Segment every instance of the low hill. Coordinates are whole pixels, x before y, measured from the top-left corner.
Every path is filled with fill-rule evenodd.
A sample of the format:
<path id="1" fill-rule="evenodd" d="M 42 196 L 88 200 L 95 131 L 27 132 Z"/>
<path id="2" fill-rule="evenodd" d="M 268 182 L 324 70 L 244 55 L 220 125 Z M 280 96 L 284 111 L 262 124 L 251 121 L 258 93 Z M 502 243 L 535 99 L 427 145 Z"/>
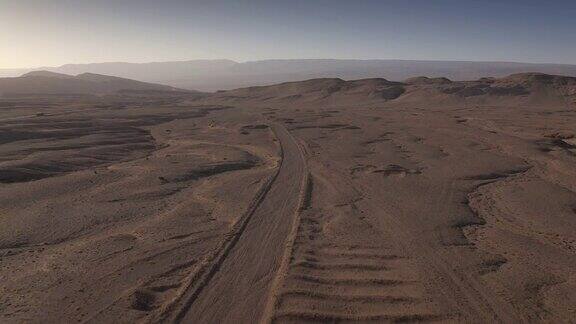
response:
<path id="1" fill-rule="evenodd" d="M 20 77 L 47 77 L 65 79 L 72 79 L 75 77 L 74 76 L 66 74 L 42 70 L 38 70 L 40 71 L 32 71 L 24 74 Z"/>
<path id="2" fill-rule="evenodd" d="M 560 64 L 544 64 L 505 62 L 436 61 L 396 60 L 355 60 L 333 59 L 287 59 L 283 60 L 265 60 L 246 62 L 237 62 L 229 60 L 199 60 L 145 63 L 125 63 L 121 62 L 84 64 L 69 64 L 57 67 L 46 67 L 40 69 L 67 74 L 95 73 L 169 85 L 180 88 L 207 91 L 227 90 L 257 85 L 268 85 L 317 78 L 340 78 L 346 80 L 374 78 L 385 78 L 389 80 L 400 81 L 423 75 L 432 78 L 446 77 L 452 80 L 474 80 L 483 77 L 503 77 L 515 73 L 538 72 L 556 75 L 576 76 L 576 65 Z M 17 76 L 31 70 L 0 69 L 0 76 Z"/>
<path id="3" fill-rule="evenodd" d="M 387 102 L 411 102 L 447 104 L 459 104 L 492 103 L 496 105 L 524 105 L 545 104 L 553 106 L 563 106 L 576 104 L 576 78 L 538 73 L 522 73 L 500 78 L 482 78 L 475 81 L 452 81 L 446 78 L 415 77 L 402 82 L 395 82 L 380 78 L 347 81 L 336 78 L 313 79 L 304 81 L 283 83 L 275 85 L 243 88 L 227 91 L 221 91 L 211 96 L 210 100 L 228 104 L 247 104 L 259 106 L 274 105 L 286 106 L 301 105 L 318 105 L 339 106 L 362 105 L 377 105 Z"/>
<path id="4" fill-rule="evenodd" d="M 47 71 L 35 71 L 24 74 L 20 77 L 6 78 L 0 78 L 0 95 L 31 94 L 90 94 L 94 95 L 109 94 L 128 91 L 184 91 L 173 87 L 162 85 L 143 82 L 117 77 L 87 73 L 80 74 L 76 76 L 69 75 Z"/>

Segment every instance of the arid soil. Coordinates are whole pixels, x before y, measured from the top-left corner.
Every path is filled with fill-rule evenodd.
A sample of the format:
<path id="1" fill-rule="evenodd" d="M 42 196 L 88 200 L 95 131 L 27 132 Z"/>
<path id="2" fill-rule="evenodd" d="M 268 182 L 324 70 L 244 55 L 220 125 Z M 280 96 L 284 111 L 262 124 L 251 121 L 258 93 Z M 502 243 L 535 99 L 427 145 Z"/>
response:
<path id="1" fill-rule="evenodd" d="M 530 74 L 468 82 L 418 78 L 401 83 L 380 79 L 353 81 L 323 79 L 221 92 L 206 96 L 193 94 L 136 96 L 17 97 L 0 99 L 0 323 L 127 323 L 250 323 L 443 322 L 464 323 L 573 322 L 576 317 L 576 85 L 574 79 Z"/>

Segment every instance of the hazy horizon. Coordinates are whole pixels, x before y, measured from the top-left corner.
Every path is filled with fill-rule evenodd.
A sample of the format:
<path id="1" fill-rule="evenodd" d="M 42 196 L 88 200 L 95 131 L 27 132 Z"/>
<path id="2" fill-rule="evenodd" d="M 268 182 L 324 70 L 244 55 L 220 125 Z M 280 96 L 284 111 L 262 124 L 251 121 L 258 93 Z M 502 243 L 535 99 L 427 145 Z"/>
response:
<path id="1" fill-rule="evenodd" d="M 535 62 L 519 61 L 493 61 L 471 60 L 451 60 L 445 59 L 429 60 L 423 59 L 419 60 L 388 58 L 367 58 L 363 59 L 351 58 L 334 58 L 330 57 L 304 58 L 265 58 L 257 60 L 234 60 L 226 58 L 219 58 L 209 59 L 203 58 L 172 60 L 157 60 L 137 62 L 123 61 L 111 61 L 89 62 L 67 63 L 55 65 L 32 66 L 20 67 L 0 67 L 3 70 L 30 70 L 46 68 L 56 68 L 68 65 L 81 65 L 114 64 L 144 64 L 163 63 L 182 62 L 205 61 L 230 61 L 236 63 L 247 63 L 267 61 L 332 61 L 391 61 L 424 62 L 444 62 L 448 63 L 452 62 L 475 63 L 500 63 L 523 64 L 546 65 L 576 65 L 576 63 Z"/>
<path id="2" fill-rule="evenodd" d="M 28 68 L 104 62 L 122 62 L 137 63 L 210 59 L 227 59 L 242 62 L 270 59 L 375 59 L 506 62 L 576 64 L 576 35 L 570 31 L 576 30 L 576 3 L 568 1 L 555 1 L 544 3 L 536 1 L 456 1 L 452 0 L 403 2 L 398 0 L 382 1 L 366 0 L 353 2 L 320 0 L 287 2 L 254 0 L 232 1 L 191 1 L 173 0 L 161 2 L 145 0 L 110 1 L 28 0 L 16 1 L 0 0 L 0 39 L 9 47 L 0 54 L 0 68 Z"/>

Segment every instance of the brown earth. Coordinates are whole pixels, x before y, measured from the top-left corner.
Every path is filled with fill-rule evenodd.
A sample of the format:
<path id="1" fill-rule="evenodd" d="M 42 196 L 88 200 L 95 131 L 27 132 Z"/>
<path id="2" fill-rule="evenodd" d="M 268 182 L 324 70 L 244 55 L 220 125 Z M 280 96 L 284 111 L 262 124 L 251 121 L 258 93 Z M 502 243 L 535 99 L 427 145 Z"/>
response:
<path id="1" fill-rule="evenodd" d="M 501 78 L 456 83 L 444 78 L 414 78 L 402 83 L 377 79 L 359 80 L 321 79 L 220 92 L 211 95 L 155 93 L 93 97 L 16 97 L 0 99 L 0 323 L 124 322 L 239 323 L 429 322 L 502 323 L 531 322 L 574 322 L 576 309 L 576 79 L 538 74 L 524 74 Z"/>

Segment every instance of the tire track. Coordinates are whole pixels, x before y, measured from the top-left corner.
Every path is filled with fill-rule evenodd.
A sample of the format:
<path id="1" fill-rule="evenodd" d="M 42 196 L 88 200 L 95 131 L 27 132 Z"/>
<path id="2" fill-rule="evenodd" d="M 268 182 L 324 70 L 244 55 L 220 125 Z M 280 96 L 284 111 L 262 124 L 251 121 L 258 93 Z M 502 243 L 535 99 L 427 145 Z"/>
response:
<path id="1" fill-rule="evenodd" d="M 279 271 L 278 271 L 273 283 L 261 323 L 272 323 L 275 310 L 278 306 L 281 288 L 286 278 L 291 261 L 293 257 L 294 250 L 294 246 L 301 220 L 300 216 L 303 210 L 309 208 L 311 203 L 312 180 L 309 173 L 307 173 L 304 181 L 305 185 L 305 189 L 301 196 L 300 205 L 296 214 L 286 246 Z"/>
<path id="2" fill-rule="evenodd" d="M 381 322 L 430 321 L 447 320 L 449 316 L 439 313 L 430 307 L 425 295 L 423 283 L 419 279 L 410 259 L 405 257 L 379 232 L 364 228 L 362 217 L 352 202 L 348 205 L 338 205 L 332 209 L 318 208 L 319 202 L 314 203 L 317 194 L 325 194 L 324 187 L 313 193 L 314 186 L 310 177 L 307 188 L 305 209 L 301 213 L 287 259 L 286 270 L 279 273 L 274 297 L 270 300 L 264 323 L 337 322 Z M 333 221 L 338 208 L 349 208 L 349 213 L 344 217 L 356 220 L 348 225 L 347 231 L 363 233 L 360 237 L 344 239 L 325 229 Z"/>
<path id="3" fill-rule="evenodd" d="M 286 240 L 290 241 L 290 231 L 294 226 L 298 212 L 303 201 L 302 194 L 306 181 L 307 170 L 303 156 L 297 143 L 283 126 L 275 124 L 271 126 L 281 145 L 281 161 L 277 172 L 264 187 L 253 202 L 249 210 L 236 225 L 219 248 L 200 266 L 199 270 L 189 276 L 179 294 L 162 308 L 158 313 L 151 317 L 151 322 L 217 323 L 239 322 L 254 323 L 261 319 L 267 306 L 269 293 L 275 286 L 276 274 L 281 267 L 286 249 Z"/>

